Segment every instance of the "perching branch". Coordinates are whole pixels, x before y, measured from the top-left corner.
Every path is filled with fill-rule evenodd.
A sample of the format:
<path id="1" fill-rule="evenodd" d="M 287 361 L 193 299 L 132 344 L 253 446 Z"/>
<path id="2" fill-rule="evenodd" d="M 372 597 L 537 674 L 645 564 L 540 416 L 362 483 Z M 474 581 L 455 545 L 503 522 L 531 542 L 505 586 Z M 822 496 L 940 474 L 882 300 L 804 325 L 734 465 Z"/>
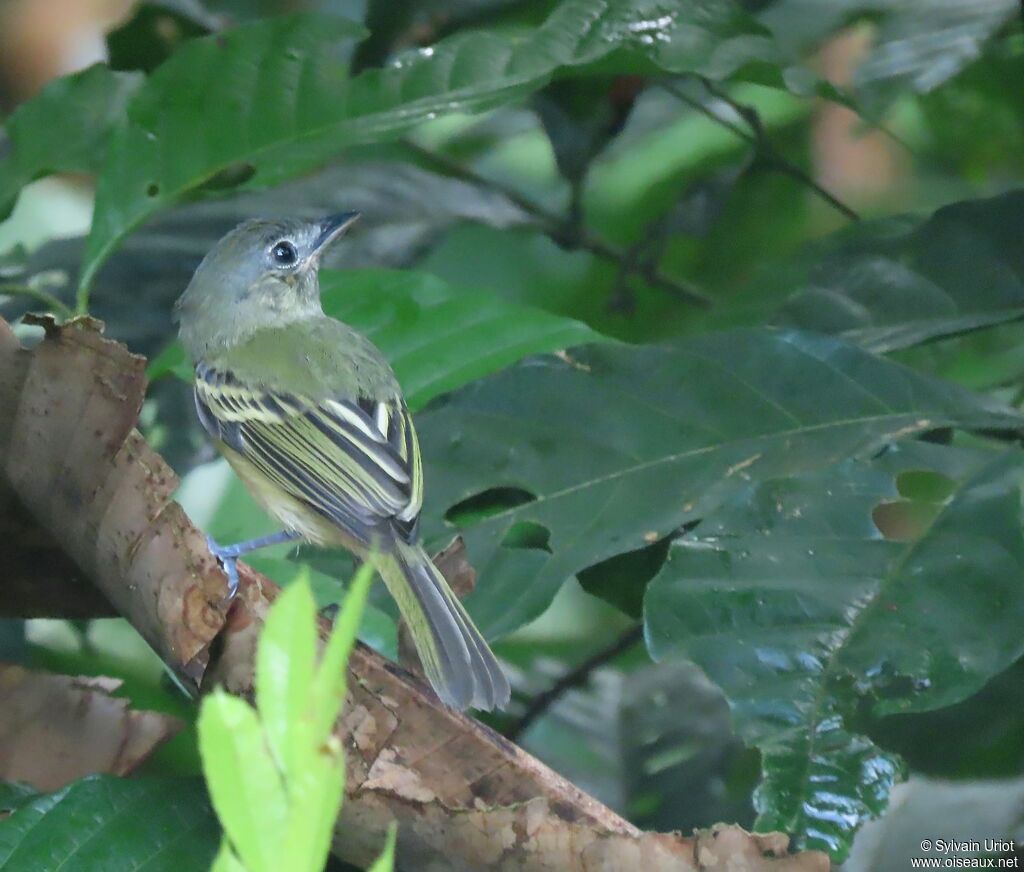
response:
<path id="1" fill-rule="evenodd" d="M 754 147 L 758 158 L 765 166 L 788 175 L 811 190 L 825 202 L 849 219 L 855 221 L 861 220 L 860 215 L 823 187 L 801 168 L 783 156 L 769 139 L 757 111 L 751 107 L 740 103 L 708 79 L 699 77 L 707 93 L 728 106 L 748 125 L 749 131 L 715 112 L 702 101 L 691 97 L 670 81 L 662 82 L 663 88 L 681 101 L 696 110 Z"/>
<path id="2" fill-rule="evenodd" d="M 573 216 L 564 217 L 549 211 L 514 189 L 479 174 L 473 170 L 406 139 L 403 144 L 416 156 L 440 173 L 501 194 L 535 219 L 537 226 L 558 244 L 570 249 L 582 249 L 627 268 L 653 286 L 670 294 L 682 302 L 703 307 L 711 306 L 713 300 L 695 284 L 670 277 L 653 264 L 632 265 L 627 251 L 582 226 Z"/>
<path id="3" fill-rule="evenodd" d="M 608 645 L 599 650 L 560 677 L 551 687 L 534 697 L 520 718 L 505 731 L 505 735 L 512 741 L 517 741 L 533 722 L 543 714 L 568 690 L 584 683 L 593 671 L 609 662 L 619 655 L 643 640 L 643 626 L 639 622 L 621 634 Z"/>
<path id="4" fill-rule="evenodd" d="M 46 320 L 47 338 L 31 351 L 23 349 L 6 323 L 0 320 L 0 465 L 3 481 L 39 524 L 181 678 L 200 691 L 219 683 L 234 693 L 252 696 L 254 646 L 277 586 L 241 563 L 241 592 L 228 611 L 223 604 L 227 580 L 206 548 L 205 539 L 171 498 L 179 482 L 133 427 L 144 395 L 144 360 L 102 337 L 98 323 L 84 317 L 60 328 Z M 785 835 L 750 835 L 735 827 L 721 827 L 685 839 L 677 834 L 643 833 L 511 743 L 479 723 L 442 705 L 428 687 L 365 646 L 358 646 L 350 661 L 349 697 L 336 730 L 346 750 L 346 797 L 333 848 L 340 858 L 365 866 L 376 854 L 391 821 L 397 821 L 401 870 L 613 870 L 643 868 L 648 872 L 724 869 L 825 872 L 829 859 L 816 851 L 787 856 Z M 21 546 L 17 539 L 3 542 L 5 561 Z"/>

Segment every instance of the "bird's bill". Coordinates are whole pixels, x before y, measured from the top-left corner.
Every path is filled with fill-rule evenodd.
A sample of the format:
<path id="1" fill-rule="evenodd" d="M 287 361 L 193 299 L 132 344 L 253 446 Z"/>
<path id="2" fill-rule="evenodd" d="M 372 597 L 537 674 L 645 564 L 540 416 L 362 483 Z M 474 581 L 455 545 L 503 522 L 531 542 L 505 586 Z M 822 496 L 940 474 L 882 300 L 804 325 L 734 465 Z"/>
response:
<path id="1" fill-rule="evenodd" d="M 314 246 L 314 254 L 320 254 L 327 246 L 346 232 L 360 217 L 360 213 L 355 211 L 348 211 L 329 216 L 320 222 L 320 232 Z"/>

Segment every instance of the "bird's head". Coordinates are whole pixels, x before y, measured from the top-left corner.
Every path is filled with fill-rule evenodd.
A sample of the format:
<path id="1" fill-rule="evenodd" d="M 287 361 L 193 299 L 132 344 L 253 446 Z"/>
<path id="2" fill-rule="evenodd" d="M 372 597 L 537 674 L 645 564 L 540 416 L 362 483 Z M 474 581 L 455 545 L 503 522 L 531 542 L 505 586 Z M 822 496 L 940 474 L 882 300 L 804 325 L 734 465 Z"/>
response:
<path id="1" fill-rule="evenodd" d="M 207 356 L 245 339 L 260 328 L 284 324 L 322 313 L 319 295 L 318 273 L 322 254 L 328 245 L 342 235 L 360 217 L 358 212 L 343 212 L 318 221 L 251 219 L 240 224 L 220 240 L 201 262 L 187 288 L 175 305 L 174 314 L 180 326 L 180 336 L 194 359 Z"/>

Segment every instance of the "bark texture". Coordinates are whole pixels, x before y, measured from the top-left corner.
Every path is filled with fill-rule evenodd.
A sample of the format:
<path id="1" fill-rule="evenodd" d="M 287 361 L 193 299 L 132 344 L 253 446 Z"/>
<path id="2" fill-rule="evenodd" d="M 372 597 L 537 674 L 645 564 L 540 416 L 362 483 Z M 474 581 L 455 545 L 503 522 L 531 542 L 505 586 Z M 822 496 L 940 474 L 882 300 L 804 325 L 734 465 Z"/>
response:
<path id="1" fill-rule="evenodd" d="M 227 580 L 206 548 L 205 541 L 172 498 L 177 478 L 134 429 L 145 388 L 142 359 L 102 337 L 99 323 L 81 318 L 63 327 L 41 320 L 48 337 L 31 351 L 22 349 L 8 326 L 0 321 L 0 465 L 6 487 L 51 541 L 59 544 L 81 575 L 91 580 L 118 614 L 124 615 L 173 669 L 201 690 L 219 682 L 238 694 L 252 695 L 255 641 L 277 588 L 266 578 L 240 563 L 241 592 L 228 611 L 223 604 Z M 469 717 L 446 708 L 419 679 L 360 645 L 351 656 L 350 696 L 337 728 L 347 751 L 346 801 L 336 830 L 335 854 L 358 865 L 368 863 L 377 853 L 390 820 L 399 822 L 399 868 L 410 870 L 588 870 L 736 870 L 828 870 L 827 857 L 817 852 L 788 856 L 784 835 L 753 836 L 736 827 L 721 827 L 686 838 L 676 834 L 643 833 L 511 743 Z M 6 562 L 21 541 L 8 538 Z"/>

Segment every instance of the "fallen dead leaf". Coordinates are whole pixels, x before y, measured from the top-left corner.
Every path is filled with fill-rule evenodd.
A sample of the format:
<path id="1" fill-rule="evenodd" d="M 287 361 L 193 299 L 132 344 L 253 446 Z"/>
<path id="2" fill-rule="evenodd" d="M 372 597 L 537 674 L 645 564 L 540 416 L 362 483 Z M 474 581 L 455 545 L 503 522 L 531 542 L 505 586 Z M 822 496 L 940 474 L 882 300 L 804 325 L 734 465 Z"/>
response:
<path id="1" fill-rule="evenodd" d="M 162 713 L 130 709 L 127 700 L 110 696 L 121 684 L 116 678 L 68 676 L 28 670 L 20 666 L 0 664 L 0 780 L 24 782 L 41 791 L 53 791 L 89 773 L 130 774 L 161 744 L 177 734 L 184 725 L 179 719 Z"/>

